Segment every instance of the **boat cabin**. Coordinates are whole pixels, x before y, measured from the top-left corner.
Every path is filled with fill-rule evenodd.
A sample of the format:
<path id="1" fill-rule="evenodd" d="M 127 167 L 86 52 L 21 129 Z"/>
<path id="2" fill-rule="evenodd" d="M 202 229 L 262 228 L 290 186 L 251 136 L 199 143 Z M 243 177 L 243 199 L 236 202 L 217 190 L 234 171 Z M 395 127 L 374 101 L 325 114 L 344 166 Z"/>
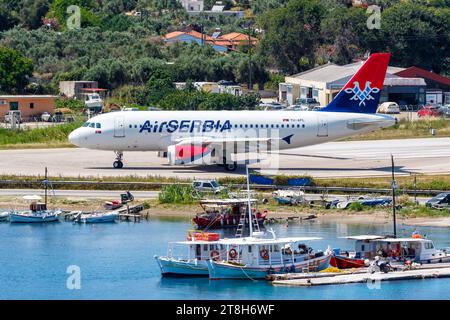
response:
<path id="1" fill-rule="evenodd" d="M 30 210 L 33 212 L 46 211 L 47 209 L 47 205 L 45 203 L 37 202 L 32 202 L 30 205 Z"/>
<path id="2" fill-rule="evenodd" d="M 357 236 L 353 237 L 345 237 L 348 239 L 355 240 L 355 253 L 349 253 L 349 257 L 365 259 L 372 259 L 376 256 L 393 259 L 399 261 L 413 260 L 413 261 L 429 263 L 434 262 L 443 262 L 443 260 L 449 259 L 446 250 L 442 250 L 436 249 L 432 241 L 432 240 L 421 237 L 401 238 L 395 238 L 379 236 Z"/>
<path id="3" fill-rule="evenodd" d="M 324 255 L 323 251 L 315 253 L 312 248 L 304 242 L 314 240 L 318 240 L 321 238 L 276 238 L 270 239 L 262 238 L 255 232 L 253 237 L 240 238 L 236 239 L 225 239 L 220 242 L 225 246 L 227 254 L 225 261 L 233 263 L 252 266 L 286 265 L 290 266 L 306 260 L 317 258 Z"/>
<path id="4" fill-rule="evenodd" d="M 204 261 L 211 259 L 219 260 L 225 258 L 225 247 L 220 244 L 219 234 L 213 233 L 207 233 L 195 231 L 196 232 L 189 232 L 187 241 L 169 242 L 168 252 L 167 256 L 182 261 L 189 261 L 193 260 Z"/>

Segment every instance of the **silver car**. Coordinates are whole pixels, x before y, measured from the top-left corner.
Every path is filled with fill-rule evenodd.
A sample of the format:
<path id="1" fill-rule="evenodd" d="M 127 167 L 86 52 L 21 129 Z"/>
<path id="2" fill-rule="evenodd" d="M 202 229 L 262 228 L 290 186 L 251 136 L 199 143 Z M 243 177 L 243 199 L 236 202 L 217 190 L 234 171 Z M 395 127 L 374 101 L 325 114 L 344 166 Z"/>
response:
<path id="1" fill-rule="evenodd" d="M 218 182 L 215 180 L 195 180 L 192 185 L 194 189 L 198 192 L 208 192 L 217 194 L 225 190 L 226 190 L 226 188 L 222 186 L 220 186 Z"/>

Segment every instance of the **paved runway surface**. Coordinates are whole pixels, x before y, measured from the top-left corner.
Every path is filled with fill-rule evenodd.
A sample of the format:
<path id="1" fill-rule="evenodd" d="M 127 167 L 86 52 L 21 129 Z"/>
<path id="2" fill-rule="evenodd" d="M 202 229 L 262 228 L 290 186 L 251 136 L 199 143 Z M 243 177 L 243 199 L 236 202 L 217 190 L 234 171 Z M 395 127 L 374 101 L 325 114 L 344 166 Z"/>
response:
<path id="1" fill-rule="evenodd" d="M 450 138 L 430 138 L 426 139 L 413 139 L 370 141 L 333 142 L 320 145 L 289 150 L 280 152 L 279 159 L 279 173 L 286 174 L 306 174 L 316 177 L 350 177 L 385 176 L 390 174 L 390 153 L 395 157 L 397 174 L 423 173 L 428 174 L 450 174 Z M 189 178 L 205 178 L 245 174 L 244 167 L 233 173 L 226 172 L 223 168 L 216 166 L 168 166 L 166 159 L 158 158 L 155 152 L 125 152 L 124 157 L 125 168 L 121 169 L 112 169 L 112 163 L 115 157 L 113 152 L 82 149 L 50 149 L 4 150 L 0 151 L 0 174 L 33 175 L 43 174 L 44 166 L 48 167 L 51 176 L 96 177 L 113 176 L 159 176 Z M 261 164 L 253 164 L 256 169 Z"/>

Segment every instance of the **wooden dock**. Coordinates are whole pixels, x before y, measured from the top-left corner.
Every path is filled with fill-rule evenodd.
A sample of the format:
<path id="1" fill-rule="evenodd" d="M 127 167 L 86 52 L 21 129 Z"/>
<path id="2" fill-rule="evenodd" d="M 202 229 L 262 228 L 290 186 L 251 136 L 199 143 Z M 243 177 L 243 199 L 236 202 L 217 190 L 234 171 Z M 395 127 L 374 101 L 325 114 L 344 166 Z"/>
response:
<path id="1" fill-rule="evenodd" d="M 380 281 L 408 280 L 434 278 L 441 278 L 450 277 L 450 264 L 446 263 L 444 264 L 439 264 L 423 265 L 416 269 L 404 271 L 395 271 L 387 273 L 376 272 L 372 274 L 367 272 L 365 268 L 360 270 L 356 269 L 349 271 L 345 271 L 338 273 L 313 273 L 297 274 L 273 275 L 269 278 L 274 286 L 307 286 L 330 285 L 357 283 L 371 283 Z"/>

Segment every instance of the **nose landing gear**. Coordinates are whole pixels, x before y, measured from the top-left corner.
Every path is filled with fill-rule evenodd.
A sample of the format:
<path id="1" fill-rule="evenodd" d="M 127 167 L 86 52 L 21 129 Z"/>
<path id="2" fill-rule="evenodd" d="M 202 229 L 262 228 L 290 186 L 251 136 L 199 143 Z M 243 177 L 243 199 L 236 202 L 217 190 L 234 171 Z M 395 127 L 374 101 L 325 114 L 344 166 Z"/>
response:
<path id="1" fill-rule="evenodd" d="M 123 167 L 123 152 L 119 151 L 115 151 L 116 157 L 116 161 L 114 161 L 113 166 L 113 168 L 118 169 L 124 168 Z"/>

